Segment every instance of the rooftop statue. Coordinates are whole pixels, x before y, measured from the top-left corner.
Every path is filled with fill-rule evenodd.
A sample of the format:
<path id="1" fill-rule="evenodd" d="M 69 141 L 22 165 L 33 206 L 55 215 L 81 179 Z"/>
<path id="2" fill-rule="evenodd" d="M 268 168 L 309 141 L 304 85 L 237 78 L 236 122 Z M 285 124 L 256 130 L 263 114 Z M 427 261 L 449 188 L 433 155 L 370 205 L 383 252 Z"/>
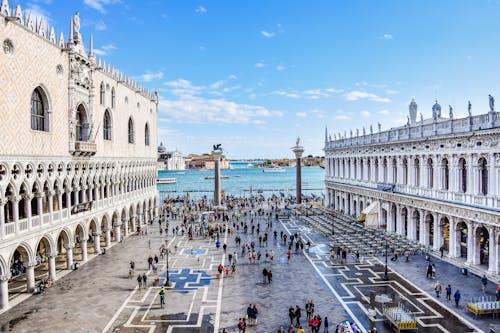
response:
<path id="1" fill-rule="evenodd" d="M 222 149 L 221 144 L 215 144 L 217 145 L 213 145 L 213 151 L 221 151 Z"/>
<path id="2" fill-rule="evenodd" d="M 468 101 L 468 112 L 469 118 L 471 115 L 471 110 L 472 106 L 470 101 Z"/>
<path id="3" fill-rule="evenodd" d="M 80 19 L 79 12 L 76 12 L 74 17 L 73 18 L 73 38 L 76 44 L 77 43 L 82 43 L 82 36 L 80 32 Z"/>
<path id="4" fill-rule="evenodd" d="M 449 118 L 453 118 L 453 108 L 450 104 L 449 107 Z"/>
<path id="5" fill-rule="evenodd" d="M 494 106 L 495 100 L 494 98 L 491 94 L 487 96 L 489 96 L 489 101 L 490 111 L 494 111 Z"/>
<path id="6" fill-rule="evenodd" d="M 300 144 L 300 137 L 297 137 L 296 144 L 296 146 L 299 146 Z"/>

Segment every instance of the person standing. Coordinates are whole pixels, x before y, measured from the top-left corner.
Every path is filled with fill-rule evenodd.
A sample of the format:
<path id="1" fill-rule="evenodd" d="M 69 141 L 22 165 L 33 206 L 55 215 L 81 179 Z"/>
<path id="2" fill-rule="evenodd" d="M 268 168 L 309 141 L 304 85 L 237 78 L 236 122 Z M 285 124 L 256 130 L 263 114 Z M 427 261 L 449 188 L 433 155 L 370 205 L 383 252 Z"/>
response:
<path id="1" fill-rule="evenodd" d="M 485 274 L 484 273 L 481 279 L 482 289 L 482 293 L 485 294 L 487 284 L 488 280 Z"/>
<path id="2" fill-rule="evenodd" d="M 142 288 L 142 276 L 139 274 L 138 273 L 137 280 L 139 289 Z"/>
<path id="3" fill-rule="evenodd" d="M 436 283 L 434 288 L 435 292 L 437 298 L 440 298 L 440 294 L 442 290 L 442 287 L 439 281 L 439 279 Z"/>
<path id="4" fill-rule="evenodd" d="M 161 287 L 159 292 L 160 298 L 160 304 L 161 308 L 163 308 L 165 303 L 165 292 L 163 287 Z"/>
<path id="5" fill-rule="evenodd" d="M 458 289 L 457 289 L 454 295 L 455 303 L 456 303 L 456 307 L 460 306 L 459 305 L 459 303 L 461 296 L 461 295 Z"/>
<path id="6" fill-rule="evenodd" d="M 329 324 L 327 316 L 325 316 L 324 321 L 324 333 L 328 333 L 328 328 Z"/>
<path id="7" fill-rule="evenodd" d="M 295 310 L 294 315 L 296 319 L 296 327 L 300 327 L 301 309 L 297 304 Z"/>
<path id="8" fill-rule="evenodd" d="M 451 286 L 449 283 L 445 290 L 446 292 L 446 300 L 449 301 L 451 300 Z"/>
<path id="9" fill-rule="evenodd" d="M 293 307 L 292 304 L 289 308 L 289 313 L 290 325 L 293 326 L 293 320 L 295 316 L 295 312 Z"/>
<path id="10" fill-rule="evenodd" d="M 267 274 L 268 280 L 269 285 L 272 281 L 272 272 L 270 269 Z"/>
<path id="11" fill-rule="evenodd" d="M 143 287 L 146 288 L 147 288 L 147 277 L 145 273 L 143 273 L 142 277 L 143 283 Z"/>

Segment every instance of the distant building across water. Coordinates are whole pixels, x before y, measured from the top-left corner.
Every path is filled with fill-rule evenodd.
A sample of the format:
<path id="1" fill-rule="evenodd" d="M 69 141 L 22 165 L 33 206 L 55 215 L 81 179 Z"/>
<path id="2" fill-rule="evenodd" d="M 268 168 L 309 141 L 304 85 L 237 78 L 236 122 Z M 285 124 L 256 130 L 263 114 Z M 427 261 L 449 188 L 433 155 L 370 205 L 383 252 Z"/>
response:
<path id="1" fill-rule="evenodd" d="M 158 170 L 185 170 L 186 166 L 185 159 L 180 152 L 176 150 L 174 151 L 168 151 L 161 141 L 158 147 Z"/>

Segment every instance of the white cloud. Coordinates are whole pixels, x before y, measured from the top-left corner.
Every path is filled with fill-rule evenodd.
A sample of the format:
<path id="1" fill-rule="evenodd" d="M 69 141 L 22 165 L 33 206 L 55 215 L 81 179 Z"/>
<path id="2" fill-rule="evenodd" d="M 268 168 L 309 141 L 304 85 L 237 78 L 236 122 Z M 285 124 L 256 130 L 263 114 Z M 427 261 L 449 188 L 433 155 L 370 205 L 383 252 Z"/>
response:
<path id="1" fill-rule="evenodd" d="M 234 74 L 230 74 L 228 77 L 228 79 L 232 80 L 236 80 L 238 77 Z"/>
<path id="2" fill-rule="evenodd" d="M 391 40 L 393 39 L 393 35 L 391 34 L 390 34 L 387 33 L 383 35 L 383 39 L 387 40 Z"/>
<path id="3" fill-rule="evenodd" d="M 390 89 L 386 89 L 385 91 L 387 94 L 394 95 L 399 94 L 399 91 L 394 90 Z"/>
<path id="4" fill-rule="evenodd" d="M 284 113 L 277 111 L 272 111 L 262 106 L 236 103 L 225 99 L 210 99 L 197 96 L 192 96 L 184 95 L 181 99 L 175 100 L 160 100 L 159 105 L 160 114 L 181 123 L 194 123 L 199 124 L 206 123 L 239 124 L 261 124 L 266 123 L 264 119 L 274 117 L 281 117 Z"/>
<path id="5" fill-rule="evenodd" d="M 116 3 L 121 0 L 83 0 L 84 4 L 98 11 L 103 14 L 106 13 L 105 6 Z"/>
<path id="6" fill-rule="evenodd" d="M 100 21 L 96 23 L 95 26 L 96 31 L 105 31 L 107 28 L 106 24 L 102 21 Z"/>
<path id="7" fill-rule="evenodd" d="M 370 116 L 370 112 L 366 110 L 364 110 L 360 112 L 360 115 L 365 118 L 371 117 Z"/>
<path id="8" fill-rule="evenodd" d="M 345 98 L 349 101 L 355 101 L 363 99 L 365 99 L 376 102 L 386 103 L 390 103 L 392 101 L 388 98 L 382 97 L 380 97 L 372 93 L 369 93 L 365 91 L 361 91 L 355 90 L 345 94 Z"/>
<path id="9" fill-rule="evenodd" d="M 199 94 L 206 88 L 202 86 L 196 86 L 194 85 L 189 81 L 181 78 L 176 80 L 172 81 L 165 82 L 164 85 L 170 88 L 170 92 L 175 95 L 178 96 L 189 96 L 197 94 Z"/>
<path id="10" fill-rule="evenodd" d="M 294 92 L 290 92 L 283 90 L 277 90 L 270 93 L 272 95 L 284 96 L 285 97 L 297 99 L 301 97 L 298 93 Z"/>
<path id="11" fill-rule="evenodd" d="M 298 117 L 304 118 L 307 117 L 307 113 L 305 112 L 297 112 L 296 115 Z"/>
<path id="12" fill-rule="evenodd" d="M 212 89 L 219 89 L 225 82 L 224 80 L 220 80 L 215 82 L 209 86 L 211 90 Z"/>
<path id="13" fill-rule="evenodd" d="M 326 115 L 324 111 L 315 109 L 316 110 L 312 110 L 311 112 L 316 115 L 318 119 L 322 119 L 326 117 Z"/>
<path id="14" fill-rule="evenodd" d="M 141 75 L 140 74 L 140 79 L 141 79 L 146 82 L 149 82 L 156 79 L 162 79 L 164 74 L 162 71 L 154 72 L 147 71 L 147 72 Z"/>
<path id="15" fill-rule="evenodd" d="M 278 65 L 276 68 L 276 70 L 280 71 L 284 71 L 286 68 L 286 67 L 282 65 Z"/>
<path id="16" fill-rule="evenodd" d="M 390 111 L 386 109 L 385 109 L 378 111 L 379 114 L 384 115 L 389 115 L 390 113 Z"/>
<path id="17" fill-rule="evenodd" d="M 207 12 L 207 9 L 203 6 L 199 5 L 201 6 L 198 6 L 195 10 L 196 13 L 198 13 L 202 14 Z"/>
<path id="18" fill-rule="evenodd" d="M 335 116 L 335 119 L 338 120 L 347 120 L 351 119 L 351 117 L 345 114 L 339 114 Z"/>
<path id="19" fill-rule="evenodd" d="M 257 68 L 261 68 L 265 67 L 265 64 L 261 62 L 259 62 L 255 64 L 254 67 Z"/>
<path id="20" fill-rule="evenodd" d="M 94 49 L 94 53 L 99 56 L 106 56 L 110 54 L 114 51 L 117 50 L 117 47 L 112 44 L 107 44 L 109 45 L 105 45 L 100 48 L 96 48 Z"/>
<path id="21" fill-rule="evenodd" d="M 264 37 L 269 38 L 275 37 L 276 34 L 274 32 L 270 32 L 263 30 L 262 29 L 261 33 Z"/>

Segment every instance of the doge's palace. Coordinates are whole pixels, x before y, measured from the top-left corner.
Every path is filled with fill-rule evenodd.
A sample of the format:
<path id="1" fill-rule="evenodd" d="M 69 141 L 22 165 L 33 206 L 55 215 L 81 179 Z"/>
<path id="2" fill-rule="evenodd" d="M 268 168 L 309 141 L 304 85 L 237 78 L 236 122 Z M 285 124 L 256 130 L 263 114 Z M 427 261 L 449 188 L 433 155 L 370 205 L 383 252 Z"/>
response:
<path id="1" fill-rule="evenodd" d="M 500 274 L 500 113 L 495 111 L 494 98 L 489 95 L 490 109 L 487 113 L 472 116 L 472 104 L 468 103 L 468 117 L 455 119 L 453 108 L 449 107 L 447 118 L 443 116 L 438 101 L 432 106 L 432 118 L 424 119 L 421 113 L 417 120 L 417 104 L 413 100 L 409 106 L 408 123 L 404 126 L 383 131 L 380 125 L 359 131 L 334 135 L 333 139 L 325 132 L 326 176 L 327 203 L 329 207 L 356 217 L 362 214 L 374 216 L 377 227 L 417 242 L 434 251 L 441 251 L 453 262 L 466 266 L 480 274 L 484 273 L 494 276 Z"/>
<path id="2" fill-rule="evenodd" d="M 78 12 L 71 18 L 69 35 L 58 34 L 44 21 L 19 7 L 10 7 L 7 0 L 1 0 L 0 29 L 0 148 L 0 306 L 7 308 L 12 298 L 33 290 L 37 281 L 48 278 L 54 280 L 66 271 L 84 263 L 123 238 L 141 229 L 143 225 L 157 217 L 159 200 L 156 188 L 157 164 L 157 94 L 146 90 L 112 66 L 96 58 L 93 49 L 93 38 L 91 34 L 85 46 L 80 29 L 80 18 Z"/>

